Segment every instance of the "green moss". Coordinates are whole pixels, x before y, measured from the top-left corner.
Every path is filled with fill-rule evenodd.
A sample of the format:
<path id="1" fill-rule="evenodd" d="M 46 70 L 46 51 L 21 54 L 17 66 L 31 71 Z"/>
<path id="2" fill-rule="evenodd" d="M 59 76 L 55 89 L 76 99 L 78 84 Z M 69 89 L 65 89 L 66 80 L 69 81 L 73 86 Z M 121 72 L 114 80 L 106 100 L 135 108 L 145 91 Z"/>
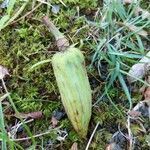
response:
<path id="1" fill-rule="evenodd" d="M 94 1 L 88 0 L 63 0 L 64 3 L 68 6 L 68 5 L 71 6 L 71 5 L 75 6 L 79 6 L 81 8 L 95 8 L 97 5 L 98 4 L 98 0 L 92 0 Z M 51 2 L 59 4 L 62 3 L 58 0 L 54 0 Z"/>
<path id="2" fill-rule="evenodd" d="M 145 0 L 141 0 L 140 3 L 142 8 L 148 10 L 146 9 L 150 10 L 150 7 L 147 6 L 149 6 L 149 2 Z"/>
<path id="3" fill-rule="evenodd" d="M 112 136 L 112 134 L 109 134 L 111 133 L 104 129 L 101 130 L 97 131 L 95 135 L 94 139 L 91 143 L 90 147 L 91 149 L 100 150 L 104 150 L 106 148 L 106 144 L 108 143 Z"/>

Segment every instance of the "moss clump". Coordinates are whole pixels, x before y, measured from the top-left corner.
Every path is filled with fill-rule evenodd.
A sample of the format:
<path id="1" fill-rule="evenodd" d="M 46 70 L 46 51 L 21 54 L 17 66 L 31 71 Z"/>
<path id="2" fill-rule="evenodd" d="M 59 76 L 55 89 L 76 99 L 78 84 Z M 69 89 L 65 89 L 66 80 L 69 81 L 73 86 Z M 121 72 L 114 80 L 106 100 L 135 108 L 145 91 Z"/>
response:
<path id="1" fill-rule="evenodd" d="M 63 1 L 67 6 L 76 5 L 74 6 L 79 6 L 81 8 L 87 8 L 85 9 L 90 8 L 95 8 L 98 4 L 98 0 L 92 0 L 94 1 L 88 0 L 63 0 Z M 59 4 L 58 3 L 60 4 L 61 2 L 58 0 L 54 0 L 51 2 Z"/>

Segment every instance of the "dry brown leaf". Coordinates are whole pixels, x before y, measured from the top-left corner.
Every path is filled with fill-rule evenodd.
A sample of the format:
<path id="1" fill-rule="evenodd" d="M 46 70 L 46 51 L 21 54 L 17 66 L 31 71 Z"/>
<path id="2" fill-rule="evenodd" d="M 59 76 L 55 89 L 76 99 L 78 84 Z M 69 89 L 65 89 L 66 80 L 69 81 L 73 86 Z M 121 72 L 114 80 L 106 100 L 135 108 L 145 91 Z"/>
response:
<path id="1" fill-rule="evenodd" d="M 140 79 L 144 77 L 147 72 L 148 71 L 149 71 L 150 60 L 149 56 L 150 58 L 150 52 L 149 52 L 145 55 L 147 56 L 145 56 L 139 61 L 140 62 L 132 66 L 130 70 L 129 69 L 129 74 L 132 76 L 128 76 L 128 81 L 131 83 L 137 81 L 136 77 L 137 78 L 141 78 Z"/>
<path id="2" fill-rule="evenodd" d="M 78 150 L 78 146 L 76 142 L 74 143 L 72 144 L 74 145 L 72 145 L 70 150 Z"/>
<path id="3" fill-rule="evenodd" d="M 22 118 L 27 119 L 28 118 L 37 119 L 42 118 L 43 115 L 41 111 L 36 111 L 38 112 L 25 113 L 21 113 L 13 115 L 18 118 Z"/>
<path id="4" fill-rule="evenodd" d="M 1 65 L 0 66 L 0 79 L 2 79 L 7 75 L 9 75 L 8 69 L 4 67 Z"/>
<path id="5" fill-rule="evenodd" d="M 54 117 L 52 115 L 51 121 L 53 129 L 54 128 L 56 127 L 59 121 Z"/>
<path id="6" fill-rule="evenodd" d="M 32 112 L 28 114 L 28 117 L 33 119 L 37 119 L 42 118 L 43 114 L 41 111 L 36 111 L 38 112 Z"/>

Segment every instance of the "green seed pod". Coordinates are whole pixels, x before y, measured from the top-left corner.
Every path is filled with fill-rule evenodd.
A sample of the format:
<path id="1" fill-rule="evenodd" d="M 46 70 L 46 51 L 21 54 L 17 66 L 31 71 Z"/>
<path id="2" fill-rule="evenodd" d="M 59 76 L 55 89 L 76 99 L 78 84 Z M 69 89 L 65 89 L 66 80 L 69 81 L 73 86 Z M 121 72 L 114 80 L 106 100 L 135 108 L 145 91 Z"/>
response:
<path id="1" fill-rule="evenodd" d="M 60 93 L 63 105 L 68 116 L 78 134 L 82 137 L 86 137 L 89 123 L 91 116 L 92 103 L 91 100 L 92 99 L 90 86 L 85 67 L 84 57 L 80 50 L 76 48 L 68 48 L 66 51 L 57 53 L 53 56 L 52 60 L 52 64 L 57 83 Z"/>

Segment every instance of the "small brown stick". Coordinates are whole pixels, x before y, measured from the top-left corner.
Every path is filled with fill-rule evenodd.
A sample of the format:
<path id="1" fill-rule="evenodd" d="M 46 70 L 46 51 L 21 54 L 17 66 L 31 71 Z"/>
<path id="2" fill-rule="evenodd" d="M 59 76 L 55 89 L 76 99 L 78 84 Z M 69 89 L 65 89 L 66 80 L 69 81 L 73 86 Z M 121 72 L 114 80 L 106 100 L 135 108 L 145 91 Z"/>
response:
<path id="1" fill-rule="evenodd" d="M 99 121 L 96 125 L 96 127 L 95 127 L 91 136 L 89 140 L 85 150 L 88 150 L 89 147 L 95 133 L 100 123 Z"/>

